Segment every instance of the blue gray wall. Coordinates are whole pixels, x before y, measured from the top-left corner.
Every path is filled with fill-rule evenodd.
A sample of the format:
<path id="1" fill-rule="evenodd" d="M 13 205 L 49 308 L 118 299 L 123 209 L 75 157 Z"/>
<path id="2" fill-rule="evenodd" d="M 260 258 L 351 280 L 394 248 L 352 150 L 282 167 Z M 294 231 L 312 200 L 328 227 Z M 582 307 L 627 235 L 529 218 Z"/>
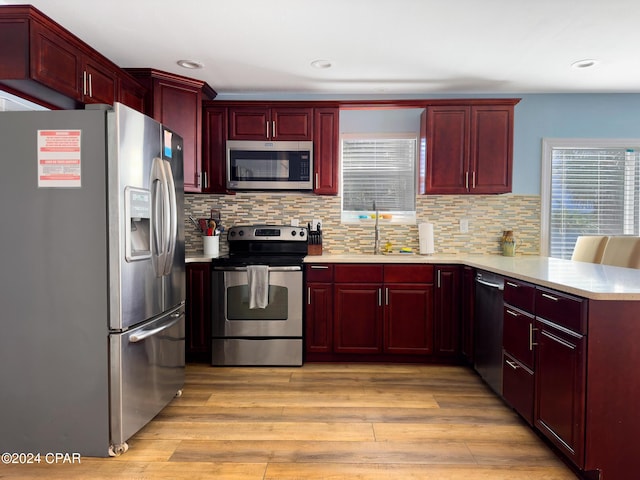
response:
<path id="1" fill-rule="evenodd" d="M 519 104 L 515 108 L 514 161 L 513 192 L 519 194 L 540 194 L 541 144 L 543 138 L 609 138 L 640 139 L 640 94 L 554 94 L 552 95 L 523 95 Z"/>

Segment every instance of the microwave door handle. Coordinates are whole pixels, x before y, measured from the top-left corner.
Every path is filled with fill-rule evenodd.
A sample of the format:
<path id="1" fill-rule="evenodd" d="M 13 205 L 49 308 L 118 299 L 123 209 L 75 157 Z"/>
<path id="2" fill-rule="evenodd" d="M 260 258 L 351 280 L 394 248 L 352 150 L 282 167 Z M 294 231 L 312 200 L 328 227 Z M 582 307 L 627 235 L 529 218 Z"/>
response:
<path id="1" fill-rule="evenodd" d="M 171 272 L 177 239 L 177 204 L 173 174 L 170 162 L 165 160 L 164 163 L 167 187 L 165 192 L 167 197 L 166 202 L 169 207 L 168 214 L 169 221 L 165 229 L 168 237 L 166 253 L 166 257 L 163 274 L 167 275 Z"/>

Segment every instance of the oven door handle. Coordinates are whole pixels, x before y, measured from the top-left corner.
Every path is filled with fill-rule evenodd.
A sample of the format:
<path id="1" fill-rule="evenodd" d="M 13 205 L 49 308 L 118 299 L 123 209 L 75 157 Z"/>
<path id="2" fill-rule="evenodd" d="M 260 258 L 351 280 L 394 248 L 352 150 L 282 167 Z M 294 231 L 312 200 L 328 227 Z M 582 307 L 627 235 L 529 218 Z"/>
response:
<path id="1" fill-rule="evenodd" d="M 302 271 L 302 266 L 273 266 L 269 268 L 269 272 L 279 272 L 298 271 Z M 212 268 L 217 271 L 231 271 L 236 272 L 247 271 L 246 267 L 217 266 L 216 266 Z"/>

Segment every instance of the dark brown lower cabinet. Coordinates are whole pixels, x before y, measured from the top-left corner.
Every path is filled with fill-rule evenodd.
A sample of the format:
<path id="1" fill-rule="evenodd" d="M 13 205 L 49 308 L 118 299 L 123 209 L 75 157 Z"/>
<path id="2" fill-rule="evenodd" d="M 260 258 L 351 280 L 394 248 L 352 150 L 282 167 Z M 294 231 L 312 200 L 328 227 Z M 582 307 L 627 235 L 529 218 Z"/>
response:
<path id="1" fill-rule="evenodd" d="M 503 399 L 532 426 L 534 420 L 535 378 L 534 367 L 535 331 L 534 327 L 535 317 L 534 310 L 536 291 L 535 285 L 515 279 L 506 278 L 504 286 L 503 331 Z"/>
<path id="2" fill-rule="evenodd" d="M 400 354 L 428 354 L 432 352 L 433 336 L 432 332 L 433 328 L 432 314 L 433 306 L 433 285 L 413 284 L 387 284 L 384 291 L 384 352 Z"/>
<path id="3" fill-rule="evenodd" d="M 331 353 L 333 342 L 332 338 L 333 332 L 333 283 L 307 283 L 307 296 L 305 308 L 305 351 L 308 353 Z"/>
<path id="4" fill-rule="evenodd" d="M 305 352 L 307 361 L 421 361 L 433 353 L 434 303 L 433 265 L 361 264 L 309 264 L 305 266 L 306 278 L 305 335 Z"/>
<path id="5" fill-rule="evenodd" d="M 535 324 L 537 329 L 536 364 L 536 398 L 534 418 L 535 426 L 578 467 L 582 468 L 584 461 L 585 427 L 585 399 L 586 375 L 585 336 L 545 320 L 537 318 Z"/>
<path id="6" fill-rule="evenodd" d="M 474 353 L 473 349 L 474 341 L 475 297 L 475 268 L 464 265 L 462 272 L 462 293 L 461 332 L 461 353 L 468 364 L 473 364 L 474 360 Z"/>
<path id="7" fill-rule="evenodd" d="M 435 272 L 436 278 L 434 312 L 434 354 L 455 357 L 459 355 L 461 347 L 460 326 L 460 314 L 461 310 L 459 301 L 461 284 L 460 266 L 437 266 Z"/>
<path id="8" fill-rule="evenodd" d="M 211 359 L 211 276 L 210 263 L 187 263 L 186 268 L 186 288 L 187 296 L 186 300 L 185 331 L 186 338 L 185 355 L 187 361 L 210 363 Z"/>
<path id="9" fill-rule="evenodd" d="M 383 315 L 381 299 L 382 284 L 335 284 L 334 337 L 333 352 L 340 353 L 375 354 L 382 352 L 382 323 Z"/>
<path id="10" fill-rule="evenodd" d="M 503 396 L 505 401 L 516 411 L 531 425 L 533 424 L 534 400 L 534 391 L 535 385 L 534 376 L 534 372 L 521 363 L 505 351 L 503 355 Z"/>

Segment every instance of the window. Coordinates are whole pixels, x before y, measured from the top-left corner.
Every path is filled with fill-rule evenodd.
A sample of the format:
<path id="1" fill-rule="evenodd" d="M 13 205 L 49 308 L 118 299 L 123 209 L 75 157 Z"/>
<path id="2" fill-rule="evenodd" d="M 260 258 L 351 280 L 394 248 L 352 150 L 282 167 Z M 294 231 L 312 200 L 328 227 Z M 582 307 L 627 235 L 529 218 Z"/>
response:
<path id="1" fill-rule="evenodd" d="M 640 140 L 581 140 L 544 140 L 543 145 L 542 222 L 541 254 L 558 258 L 570 258 L 578 235 L 638 235 L 640 219 Z"/>
<path id="2" fill-rule="evenodd" d="M 374 201 L 378 211 L 392 214 L 393 221 L 400 222 L 415 223 L 417 139 L 415 135 L 399 134 L 395 135 L 343 134 L 342 142 L 342 222 L 356 222 L 372 214 Z"/>

